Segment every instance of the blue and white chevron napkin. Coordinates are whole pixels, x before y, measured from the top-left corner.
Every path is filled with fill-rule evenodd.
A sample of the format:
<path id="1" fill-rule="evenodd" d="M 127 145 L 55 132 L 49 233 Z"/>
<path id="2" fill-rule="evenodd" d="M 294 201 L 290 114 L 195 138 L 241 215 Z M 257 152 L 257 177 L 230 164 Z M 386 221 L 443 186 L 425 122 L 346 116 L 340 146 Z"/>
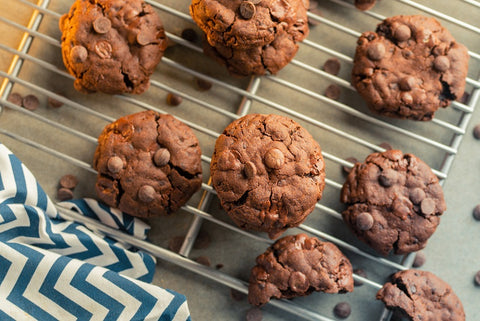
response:
<path id="1" fill-rule="evenodd" d="M 94 233 L 81 224 L 61 220 L 54 205 L 44 192 L 32 174 L 4 145 L 0 144 L 0 320 L 176 320 L 190 320 L 186 299 L 183 295 L 146 283 L 152 281 L 155 268 L 155 260 L 151 255 L 132 249 L 107 237 Z M 98 219 L 103 223 L 144 239 L 149 228 L 145 223 L 90 199 L 66 202 L 70 208 L 90 217 Z"/>

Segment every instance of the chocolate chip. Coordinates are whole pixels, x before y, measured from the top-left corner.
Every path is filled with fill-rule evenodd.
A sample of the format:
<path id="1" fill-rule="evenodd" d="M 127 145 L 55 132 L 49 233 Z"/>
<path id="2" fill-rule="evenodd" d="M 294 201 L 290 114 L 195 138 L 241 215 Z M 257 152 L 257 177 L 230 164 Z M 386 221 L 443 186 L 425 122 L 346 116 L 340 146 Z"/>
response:
<path id="1" fill-rule="evenodd" d="M 253 178 L 257 174 L 257 170 L 255 164 L 249 161 L 244 166 L 244 173 L 247 178 Z"/>
<path id="2" fill-rule="evenodd" d="M 61 201 L 70 200 L 73 198 L 73 193 L 71 189 L 65 188 L 61 187 L 63 188 L 59 188 L 57 192 L 57 199 Z"/>
<path id="3" fill-rule="evenodd" d="M 100 41 L 96 43 L 95 47 L 95 51 L 99 57 L 103 59 L 107 59 L 111 58 L 112 50 L 113 50 L 111 45 L 109 42 L 105 41 Z"/>
<path id="4" fill-rule="evenodd" d="M 425 199 L 426 195 L 422 188 L 415 188 L 411 190 L 409 194 L 409 198 L 413 203 L 414 204 L 419 204 Z"/>
<path id="5" fill-rule="evenodd" d="M 480 204 L 476 206 L 475 207 L 473 211 L 473 216 L 476 220 L 480 221 Z"/>
<path id="6" fill-rule="evenodd" d="M 341 90 L 339 86 L 335 84 L 332 84 L 328 86 L 325 91 L 325 96 L 329 98 L 334 100 L 338 100 L 340 96 Z"/>
<path id="7" fill-rule="evenodd" d="M 71 174 L 67 174 L 67 175 L 62 176 L 59 181 L 59 183 L 60 187 L 69 189 L 73 190 L 78 184 L 78 180 L 76 176 Z"/>
<path id="8" fill-rule="evenodd" d="M 282 167 L 284 163 L 284 156 L 283 152 L 276 148 L 272 148 L 265 154 L 264 159 L 264 161 L 267 167 L 271 168 L 272 169 L 278 169 Z"/>
<path id="9" fill-rule="evenodd" d="M 151 43 L 152 41 L 152 39 L 149 33 L 145 31 L 140 31 L 136 36 L 136 40 L 139 45 L 144 46 L 145 46 Z"/>
<path id="10" fill-rule="evenodd" d="M 449 69 L 450 67 L 450 62 L 447 56 L 439 56 L 435 58 L 434 63 L 434 68 L 438 71 L 443 72 Z"/>
<path id="11" fill-rule="evenodd" d="M 478 286 L 480 286 L 480 271 L 478 271 L 475 275 L 474 281 L 475 279 L 475 284 Z"/>
<path id="12" fill-rule="evenodd" d="M 199 78 L 195 77 L 195 79 L 196 85 L 198 90 L 202 91 L 206 91 L 212 88 L 212 83 L 206 80 Z"/>
<path id="13" fill-rule="evenodd" d="M 339 72 L 341 67 L 340 62 L 337 58 L 330 58 L 324 63 L 323 67 L 324 71 L 330 74 L 337 75 L 338 75 Z"/>
<path id="14" fill-rule="evenodd" d="M 30 94 L 23 97 L 22 104 L 22 106 L 28 110 L 32 111 L 37 109 L 39 106 L 39 101 L 37 97 L 34 95 Z"/>
<path id="15" fill-rule="evenodd" d="M 218 263 L 220 264 L 216 264 L 215 268 L 218 270 L 224 267 L 224 264 Z"/>
<path id="16" fill-rule="evenodd" d="M 104 17 L 98 17 L 93 23 L 93 27 L 96 32 L 100 34 L 104 34 L 108 32 L 111 28 L 111 22 L 108 18 Z"/>
<path id="17" fill-rule="evenodd" d="M 176 253 L 178 253 L 180 250 L 185 238 L 185 236 L 175 236 L 169 240 L 168 247 L 170 250 Z"/>
<path id="18" fill-rule="evenodd" d="M 123 169 L 124 163 L 123 165 L 123 161 L 120 157 L 116 156 L 113 156 L 109 158 L 107 162 L 107 167 L 110 172 L 115 174 L 119 172 Z"/>
<path id="19" fill-rule="evenodd" d="M 353 157 L 349 157 L 345 159 L 345 160 L 354 164 L 358 162 L 358 159 L 357 159 Z M 347 166 L 343 166 L 342 168 L 344 172 L 348 174 L 349 173 L 351 172 L 352 168 Z"/>
<path id="20" fill-rule="evenodd" d="M 464 93 L 460 99 L 459 101 L 464 104 L 468 104 L 468 103 L 470 99 L 470 94 L 468 92 L 464 92 Z"/>
<path id="21" fill-rule="evenodd" d="M 195 31 L 194 29 L 190 28 L 185 28 L 181 33 L 181 38 L 182 38 L 188 41 L 192 42 L 196 42 L 198 39 L 198 35 Z"/>
<path id="22" fill-rule="evenodd" d="M 159 148 L 155 153 L 153 159 L 155 165 L 159 167 L 167 165 L 169 163 L 171 155 L 167 148 Z"/>
<path id="23" fill-rule="evenodd" d="M 390 144 L 386 142 L 383 142 L 378 145 L 386 150 L 393 150 L 393 146 Z"/>
<path id="24" fill-rule="evenodd" d="M 414 77 L 410 76 L 406 76 L 399 81 L 399 86 L 402 91 L 409 91 L 413 89 L 415 85 L 416 81 Z"/>
<path id="25" fill-rule="evenodd" d="M 367 212 L 361 212 L 356 218 L 356 224 L 359 229 L 364 231 L 369 230 L 373 227 L 374 221 L 374 220 L 371 214 Z"/>
<path id="26" fill-rule="evenodd" d="M 200 233 L 198 234 L 193 246 L 196 249 L 204 249 L 208 247 L 210 245 L 211 241 L 210 235 L 206 232 L 204 231 L 200 231 Z"/>
<path id="27" fill-rule="evenodd" d="M 210 259 L 208 257 L 204 256 L 201 256 L 195 259 L 196 262 L 205 266 L 206 266 L 210 267 L 211 265 Z"/>
<path id="28" fill-rule="evenodd" d="M 420 206 L 421 212 L 425 215 L 433 215 L 435 212 L 435 206 L 436 208 L 435 200 L 431 198 L 426 198 L 421 202 Z"/>
<path id="29" fill-rule="evenodd" d="M 424 265 L 426 261 L 426 257 L 424 252 L 423 251 L 419 251 L 415 254 L 415 258 L 412 266 L 416 268 L 420 267 Z"/>
<path id="30" fill-rule="evenodd" d="M 234 289 L 231 289 L 230 292 L 231 297 L 236 301 L 242 301 L 246 298 L 246 294 L 243 293 Z"/>
<path id="31" fill-rule="evenodd" d="M 18 93 L 15 92 L 10 94 L 7 100 L 13 104 L 20 106 L 22 106 L 23 97 Z"/>
<path id="32" fill-rule="evenodd" d="M 148 185 L 144 185 L 140 187 L 138 191 L 138 196 L 139 200 L 145 203 L 149 203 L 153 201 L 155 198 L 155 190 L 152 186 Z"/>
<path id="33" fill-rule="evenodd" d="M 248 310 L 246 314 L 246 321 L 261 321 L 263 318 L 262 311 L 258 308 L 252 308 Z"/>
<path id="34" fill-rule="evenodd" d="M 355 269 L 354 268 L 353 273 L 361 277 L 366 278 L 367 278 L 367 274 L 365 270 L 358 268 L 360 269 Z M 354 286 L 362 286 L 364 283 L 362 281 L 354 279 Z"/>
<path id="35" fill-rule="evenodd" d="M 88 52 L 86 48 L 80 45 L 75 45 L 71 50 L 70 54 L 71 58 L 74 63 L 82 63 L 86 60 L 88 56 Z"/>
<path id="36" fill-rule="evenodd" d="M 475 126 L 473 130 L 473 134 L 475 138 L 480 140 L 480 124 L 479 124 L 475 125 Z"/>
<path id="37" fill-rule="evenodd" d="M 179 96 L 172 93 L 168 93 L 166 99 L 166 103 L 171 106 L 177 106 L 181 104 L 183 100 L 182 97 Z"/>
<path id="38" fill-rule="evenodd" d="M 302 273 L 298 271 L 292 272 L 289 278 L 289 286 L 292 291 L 297 292 L 303 292 L 307 291 L 309 287 L 309 283 L 305 275 L 305 274 Z"/>
<path id="39" fill-rule="evenodd" d="M 402 41 L 404 41 L 408 40 L 411 36 L 411 29 L 406 25 L 400 25 L 395 29 L 394 34 L 395 39 L 401 42 Z"/>
<path id="40" fill-rule="evenodd" d="M 252 18 L 255 15 L 256 9 L 255 5 L 250 1 L 243 1 L 240 5 L 239 11 L 240 9 L 240 14 L 243 18 L 248 20 Z"/>
<path id="41" fill-rule="evenodd" d="M 386 52 L 385 46 L 381 43 L 380 42 L 376 42 L 372 44 L 368 47 L 367 54 L 370 59 L 370 60 L 377 61 L 381 60 L 384 56 L 385 56 Z"/>
<path id="42" fill-rule="evenodd" d="M 387 169 L 380 173 L 380 174 L 378 178 L 380 185 L 387 188 L 390 187 L 396 183 L 398 176 L 397 172 L 395 170 L 391 169 Z"/>
<path id="43" fill-rule="evenodd" d="M 57 100 L 51 97 L 47 97 L 48 105 L 53 108 L 59 108 L 63 106 L 64 105 L 63 102 Z"/>
<path id="44" fill-rule="evenodd" d="M 351 307 L 349 303 L 347 302 L 341 302 L 336 305 L 335 306 L 333 311 L 336 317 L 341 318 L 343 319 L 348 317 L 351 313 Z"/>

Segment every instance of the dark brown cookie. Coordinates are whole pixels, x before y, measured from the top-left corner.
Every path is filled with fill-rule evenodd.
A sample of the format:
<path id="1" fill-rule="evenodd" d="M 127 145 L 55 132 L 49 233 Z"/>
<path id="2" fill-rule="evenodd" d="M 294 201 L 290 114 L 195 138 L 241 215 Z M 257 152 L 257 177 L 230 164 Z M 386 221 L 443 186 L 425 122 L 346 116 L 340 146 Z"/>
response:
<path id="1" fill-rule="evenodd" d="M 465 313 L 461 302 L 448 284 L 432 273 L 426 271 L 412 270 L 406 270 L 394 274 L 391 281 L 385 284 L 378 292 L 376 296 L 379 300 L 383 301 L 388 308 L 400 312 L 408 319 L 414 321 L 465 321 Z"/>
<path id="2" fill-rule="evenodd" d="M 110 94 L 131 93 L 139 94 L 148 89 L 150 76 L 159 62 L 167 45 L 167 41 L 163 26 L 159 17 L 151 6 L 140 0 L 123 1 L 119 0 L 76 0 L 72 6 L 69 13 L 62 16 L 59 25 L 62 32 L 62 50 L 63 60 L 68 72 L 76 77 L 74 85 L 77 90 L 87 93 L 99 91 Z"/>
<path id="3" fill-rule="evenodd" d="M 404 154 L 398 150 L 389 150 L 382 153 L 374 153 L 368 156 L 364 163 L 356 163 L 349 174 L 341 192 L 341 201 L 349 206 L 342 214 L 345 222 L 360 239 L 385 256 L 392 250 L 397 254 L 409 253 L 424 248 L 428 239 L 434 232 L 440 221 L 440 216 L 446 209 L 443 192 L 438 180 L 428 165 L 412 154 Z"/>
<path id="4" fill-rule="evenodd" d="M 96 191 L 99 198 L 108 205 L 119 209 L 134 216 L 145 217 L 155 216 L 172 213 L 179 209 L 201 185 L 202 181 L 201 153 L 198 141 L 192 130 L 186 125 L 172 116 L 151 111 L 144 111 L 121 118 L 105 127 L 98 139 L 99 143 L 94 156 L 93 166 L 98 172 Z"/>
<path id="5" fill-rule="evenodd" d="M 376 32 L 366 32 L 358 39 L 352 74 L 352 83 L 367 103 L 372 112 L 382 115 L 399 118 L 425 121 L 432 119 L 436 110 L 440 107 L 446 107 L 454 100 L 460 99 L 464 92 L 468 67 L 468 52 L 466 47 L 456 42 L 450 33 L 435 19 L 417 15 L 418 16 L 396 16 L 387 19 L 377 26 Z"/>
<path id="6" fill-rule="evenodd" d="M 212 183 L 223 207 L 235 223 L 242 228 L 267 232 L 271 238 L 277 237 L 288 228 L 300 225 L 314 208 L 316 203 L 321 197 L 325 184 L 324 162 L 319 145 L 307 131 L 293 120 L 283 116 L 274 115 L 250 114 L 232 122 L 217 139 L 211 163 Z"/>
<path id="7" fill-rule="evenodd" d="M 305 234 L 285 236 L 278 240 L 256 259 L 257 265 L 252 268 L 249 283 L 248 300 L 252 305 L 261 306 L 265 304 L 272 298 L 289 298 L 308 295 L 316 290 L 327 293 L 338 293 L 353 292 L 354 284 L 351 264 L 347 257 L 332 243 L 319 241 L 316 237 L 309 237 Z"/>

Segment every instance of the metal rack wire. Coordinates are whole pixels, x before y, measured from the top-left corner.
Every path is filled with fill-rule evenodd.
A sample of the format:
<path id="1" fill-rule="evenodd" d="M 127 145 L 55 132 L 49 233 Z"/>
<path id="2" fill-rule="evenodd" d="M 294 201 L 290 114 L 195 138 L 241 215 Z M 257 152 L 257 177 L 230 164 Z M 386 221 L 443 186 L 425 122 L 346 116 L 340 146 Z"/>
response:
<path id="1" fill-rule="evenodd" d="M 204 70 L 199 70 L 180 59 L 175 53 L 162 59 L 161 67 L 189 77 L 197 77 L 211 82 L 219 91 L 219 96 L 224 92 L 240 99 L 237 108 L 228 108 L 213 98 L 203 96 L 171 83 L 168 79 L 152 78 L 150 91 L 154 97 L 160 92 L 171 92 L 180 96 L 194 106 L 222 118 L 225 125 L 233 120 L 257 109 L 282 113 L 296 119 L 313 131 L 314 137 L 328 135 L 349 143 L 352 151 L 383 151 L 384 148 L 373 142 L 371 132 L 382 131 L 387 139 L 399 136 L 406 146 L 419 144 L 418 150 L 425 149 L 442 162 L 430 164 L 442 182 L 446 179 L 465 130 L 479 98 L 480 81 L 472 78 L 480 67 L 480 54 L 470 51 L 471 62 L 470 75 L 467 81 L 471 97 L 467 103 L 454 102 L 448 110 L 440 111 L 441 117 L 437 117 L 428 124 L 407 124 L 375 117 L 358 107 L 358 98 L 346 75 L 334 76 L 313 65 L 301 52 L 309 50 L 318 55 L 338 58 L 344 64 L 351 65 L 353 57 L 334 48 L 328 41 L 324 42 L 313 33 L 304 41 L 298 55 L 286 69 L 296 68 L 302 74 L 341 86 L 348 98 L 338 101 L 328 98 L 315 89 L 303 84 L 301 79 L 283 71 L 277 76 L 254 77 L 246 81 L 233 81 L 221 75 L 212 76 Z M 7 117 L 27 117 L 78 139 L 91 149 L 96 145 L 96 137 L 87 131 L 61 122 L 49 113 L 32 112 L 6 101 L 15 86 L 20 86 L 31 92 L 60 101 L 83 117 L 93 117 L 104 125 L 123 115 L 110 115 L 90 106 L 88 99 L 71 99 L 57 93 L 46 85 L 33 82 L 23 70 L 25 64 L 50 72 L 71 82 L 74 78 L 57 65 L 41 55 L 31 54 L 33 42 L 39 42 L 39 46 L 51 46 L 59 52 L 60 44 L 58 34 L 47 28 L 41 28 L 43 24 L 57 22 L 62 13 L 51 9 L 52 0 L 40 0 L 35 4 L 25 0 L 10 0 L 11 3 L 21 4 L 32 10 L 29 22 L 24 25 L 8 18 L 0 17 L 0 22 L 24 33 L 17 48 L 0 43 L 0 50 L 12 56 L 9 71 L 0 71 L 0 77 L 4 79 L 0 92 L 0 104 L 16 114 L 0 116 L 0 121 Z M 203 183 L 200 197 L 181 208 L 194 216 L 178 255 L 153 243 L 138 240 L 67 210 L 58 205 L 58 209 L 63 217 L 83 222 L 90 227 L 149 252 L 157 257 L 242 292 L 247 293 L 247 283 L 232 276 L 199 264 L 189 258 L 193 246 L 203 221 L 207 220 L 223 228 L 240 234 L 266 246 L 273 242 L 260 235 L 244 231 L 214 215 L 209 202 L 216 196 L 208 180 Z M 298 228 L 302 231 L 334 243 L 344 251 L 393 270 L 409 269 L 413 261 L 413 254 L 402 259 L 378 257 L 355 243 L 333 234 L 323 225 L 308 221 Z M 148 109 L 174 114 L 197 132 L 206 136 L 211 144 L 221 132 L 201 119 L 174 111 L 160 109 L 150 101 L 131 96 L 119 95 L 114 97 L 119 103 L 142 109 Z M 68 155 L 60 149 L 21 134 L 19 130 L 0 128 L 0 134 L 9 137 L 33 150 L 40 150 L 91 173 L 96 174 L 90 163 L 77 156 Z M 365 125 L 358 131 L 349 128 L 347 120 L 324 120 L 314 113 L 310 114 L 287 102 L 275 99 L 267 89 L 271 87 L 293 92 L 308 103 L 322 105 L 322 112 L 335 112 Z M 480 29 L 472 25 L 413 1 L 405 0 L 395 0 L 396 5 L 422 11 L 478 36 Z M 327 316 L 288 300 L 273 300 L 270 305 L 293 314 L 297 317 L 310 320 L 333 320 Z M 180 20 L 193 25 L 192 20 L 185 10 L 180 10 L 170 3 L 151 0 L 147 1 L 159 11 L 163 18 Z M 309 19 L 318 21 L 324 26 L 351 38 L 353 44 L 361 32 L 335 21 L 310 12 Z M 329 165 L 339 167 L 353 165 L 345 157 L 347 151 L 322 143 L 323 154 Z M 179 53 L 187 53 L 196 57 L 203 57 L 201 46 L 180 38 L 177 30 L 167 28 L 167 37 L 181 47 Z M 357 12 L 351 3 L 341 0 L 328 0 L 334 10 L 346 10 L 378 20 L 385 19 L 384 15 L 373 12 Z M 323 213 L 335 220 L 341 220 L 337 202 L 321 200 L 314 213 Z M 327 166 L 327 188 L 333 196 L 342 186 L 341 175 L 329 174 Z M 363 282 L 374 289 L 380 288 L 381 284 L 355 274 L 354 279 Z M 472 10 L 478 10 L 479 3 L 472 0 L 463 0 L 464 4 L 472 6 Z M 202 154 L 203 166 L 208 167 L 210 156 Z M 379 318 L 383 320 L 390 317 L 385 310 Z M 442 131 L 442 136 L 429 134 Z M 184 8 L 188 8 L 188 1 L 184 1 Z"/>

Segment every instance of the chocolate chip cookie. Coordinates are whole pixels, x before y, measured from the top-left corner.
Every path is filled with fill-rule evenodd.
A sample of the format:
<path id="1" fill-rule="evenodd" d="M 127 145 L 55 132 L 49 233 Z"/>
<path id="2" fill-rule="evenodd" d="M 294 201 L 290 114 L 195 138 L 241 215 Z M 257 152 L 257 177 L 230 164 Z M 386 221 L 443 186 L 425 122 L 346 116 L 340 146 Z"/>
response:
<path id="1" fill-rule="evenodd" d="M 167 40 L 161 20 L 152 7 L 141 0 L 122 1 L 118 0 L 76 0 L 68 13 L 61 17 L 59 25 L 62 35 L 61 41 L 63 61 L 69 73 L 76 77 L 74 86 L 79 92 L 90 93 L 98 91 L 110 94 L 131 93 L 140 94 L 149 88 L 149 78 L 162 57 L 167 45 Z"/>
<path id="2" fill-rule="evenodd" d="M 392 276 L 392 280 L 384 285 L 378 292 L 376 298 L 384 302 L 387 308 L 399 311 L 408 319 L 414 321 L 465 321 L 465 313 L 461 302 L 452 289 L 449 284 L 442 280 L 432 273 L 426 271 L 412 270 L 407 270 L 396 273 Z"/>
<path id="3" fill-rule="evenodd" d="M 412 154 L 404 154 L 399 150 L 389 150 L 382 153 L 374 153 L 368 156 L 364 163 L 356 163 L 349 174 L 341 190 L 341 201 L 349 206 L 342 214 L 344 220 L 358 238 L 365 242 L 381 254 L 386 255 L 392 250 L 397 254 L 404 254 L 420 250 L 425 247 L 427 240 L 434 232 L 440 221 L 440 217 L 446 208 L 442 189 L 437 178 L 428 165 Z"/>
<path id="4" fill-rule="evenodd" d="M 398 118 L 426 121 L 432 119 L 436 110 L 440 107 L 446 107 L 454 100 L 460 99 L 464 92 L 468 67 L 468 52 L 466 47 L 456 42 L 450 32 L 441 26 L 439 22 L 433 18 L 416 15 L 417 16 L 397 16 L 388 18 L 377 26 L 376 32 L 364 32 L 359 39 L 354 59 L 354 66 L 352 72 L 352 83 L 360 94 L 364 98 L 372 112 L 382 115 Z"/>
<path id="5" fill-rule="evenodd" d="M 123 117 L 106 126 L 98 139 L 98 144 L 94 157 L 93 166 L 98 172 L 96 190 L 98 198 L 110 206 L 115 207 L 126 213 L 140 217 L 148 217 L 169 214 L 179 209 L 201 185 L 202 181 L 201 152 L 198 140 L 192 130 L 186 125 L 172 116 L 151 111 L 145 111 Z"/>
<path id="6" fill-rule="evenodd" d="M 307 131 L 292 119 L 278 115 L 250 114 L 232 122 L 217 139 L 211 165 L 212 183 L 223 207 L 234 222 L 241 228 L 267 232 L 271 238 L 277 237 L 288 228 L 297 226 L 303 222 L 321 197 L 325 184 L 325 166 L 319 145 Z"/>
<path id="7" fill-rule="evenodd" d="M 319 291 L 327 293 L 339 293 L 352 292 L 354 288 L 353 274 L 351 264 L 347 257 L 332 243 L 319 241 L 316 237 L 309 237 L 305 234 L 285 236 L 278 240 L 256 259 L 257 265 L 252 268 L 249 282 L 248 295 L 248 300 L 252 305 L 261 306 L 267 303 L 272 298 L 290 298 L 308 295 L 315 291 Z"/>

